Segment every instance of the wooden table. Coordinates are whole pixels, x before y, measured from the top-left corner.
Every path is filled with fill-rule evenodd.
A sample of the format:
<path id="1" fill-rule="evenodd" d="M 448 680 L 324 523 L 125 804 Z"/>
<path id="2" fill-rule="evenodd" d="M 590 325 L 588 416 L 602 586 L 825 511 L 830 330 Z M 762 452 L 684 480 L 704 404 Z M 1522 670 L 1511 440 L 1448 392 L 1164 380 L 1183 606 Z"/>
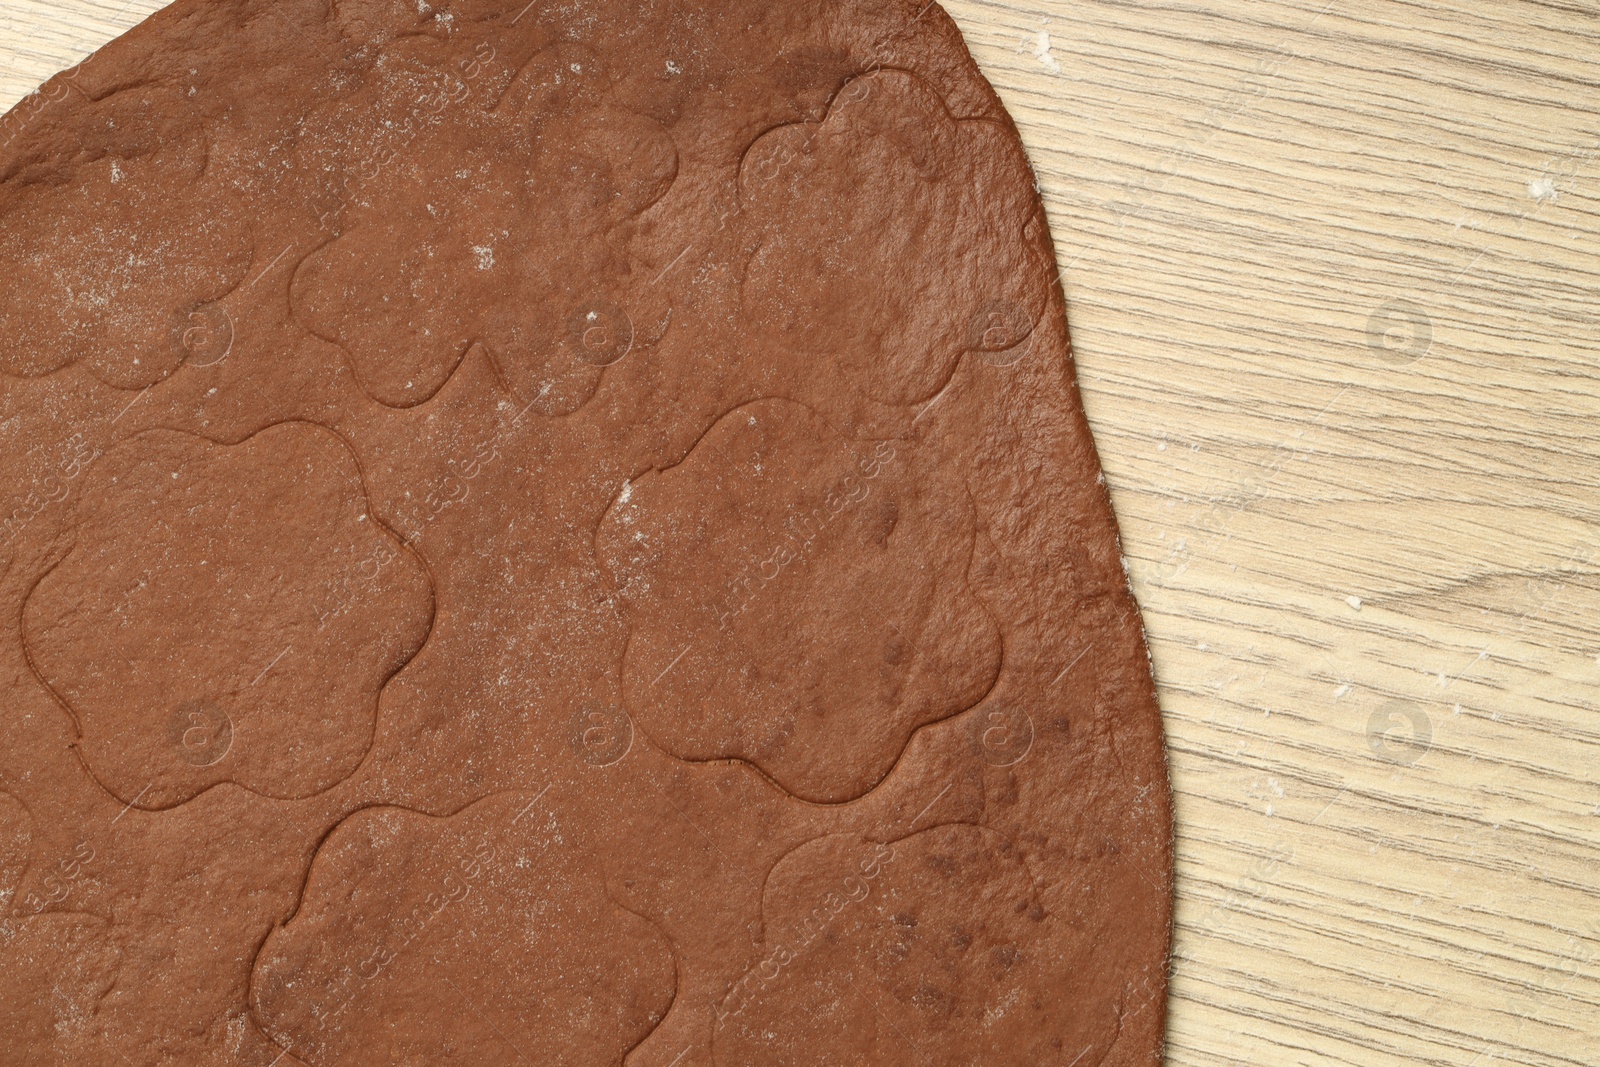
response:
<path id="1" fill-rule="evenodd" d="M 1600 8 L 1591 0 L 955 0 L 947 5 L 1023 130 L 1054 223 L 1083 387 L 1151 639 L 1178 795 L 1179 899 L 1169 1062 L 1304 1067 L 1600 1063 L 1600 333 Z M 161 5 L 159 0 L 0 0 L 0 107 Z"/>

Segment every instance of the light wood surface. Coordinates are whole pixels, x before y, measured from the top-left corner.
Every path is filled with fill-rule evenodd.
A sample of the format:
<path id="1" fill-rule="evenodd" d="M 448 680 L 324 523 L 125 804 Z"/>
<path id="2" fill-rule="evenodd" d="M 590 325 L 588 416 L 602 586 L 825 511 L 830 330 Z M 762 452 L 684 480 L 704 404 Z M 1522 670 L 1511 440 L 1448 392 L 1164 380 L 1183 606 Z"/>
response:
<path id="1" fill-rule="evenodd" d="M 946 4 L 1023 131 L 1054 224 L 1082 384 L 1152 643 L 1178 797 L 1178 917 L 1168 1062 L 1293 1067 L 1600 1064 L 1600 324 L 1600 7 L 1591 0 L 954 0 Z M 156 0 L 0 0 L 0 108 L 162 5 Z"/>

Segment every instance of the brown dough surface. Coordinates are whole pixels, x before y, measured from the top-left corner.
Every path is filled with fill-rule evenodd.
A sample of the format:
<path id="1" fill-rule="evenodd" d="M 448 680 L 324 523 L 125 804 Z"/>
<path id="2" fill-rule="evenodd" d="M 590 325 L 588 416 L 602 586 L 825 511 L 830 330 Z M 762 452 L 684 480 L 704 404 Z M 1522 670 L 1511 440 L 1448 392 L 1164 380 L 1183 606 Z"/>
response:
<path id="1" fill-rule="evenodd" d="M 1160 1062 L 1171 898 L 1170 804 L 1158 706 L 1097 457 L 1079 404 L 1051 239 L 1019 137 L 943 11 L 922 1 L 182 0 L 45 87 L 0 122 L 0 709 L 0 1063 L 36 1065 L 546 1065 L 656 1067 L 1090 1067 Z"/>

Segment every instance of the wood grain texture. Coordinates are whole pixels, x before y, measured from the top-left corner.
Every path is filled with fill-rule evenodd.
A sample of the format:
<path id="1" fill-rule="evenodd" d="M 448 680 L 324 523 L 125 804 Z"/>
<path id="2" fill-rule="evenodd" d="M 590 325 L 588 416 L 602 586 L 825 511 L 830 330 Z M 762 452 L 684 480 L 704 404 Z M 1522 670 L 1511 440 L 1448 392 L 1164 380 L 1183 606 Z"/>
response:
<path id="1" fill-rule="evenodd" d="M 1178 798 L 1179 893 L 1168 1062 L 1183 1065 L 1590 1065 L 1600 1062 L 1600 699 L 1600 201 L 1600 9 L 1587 0 L 1149 0 L 952 0 L 946 5 L 1022 130 L 1052 217 L 1083 391 L 1123 529 L 1125 554 L 1151 637 Z M 0 107 L 161 6 L 155 0 L 0 0 Z"/>

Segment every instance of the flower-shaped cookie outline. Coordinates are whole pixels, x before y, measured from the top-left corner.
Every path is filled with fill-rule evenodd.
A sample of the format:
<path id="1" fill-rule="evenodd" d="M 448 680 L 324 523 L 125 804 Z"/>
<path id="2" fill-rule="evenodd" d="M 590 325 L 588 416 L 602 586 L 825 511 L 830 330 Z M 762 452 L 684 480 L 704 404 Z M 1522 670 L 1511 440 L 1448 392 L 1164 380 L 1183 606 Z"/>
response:
<path id="1" fill-rule="evenodd" d="M 17 233 L 0 238 L 0 264 L 8 280 L 0 295 L 0 374 L 23 378 L 48 375 L 79 363 L 104 384 L 123 390 L 143 389 L 166 379 L 187 361 L 199 366 L 218 361 L 212 347 L 194 344 L 196 324 L 214 323 L 223 313 L 219 303 L 242 283 L 254 253 L 247 214 L 233 183 L 211 166 L 209 142 L 187 117 L 189 110 L 176 93 L 158 86 L 136 86 L 78 106 L 68 127 L 77 139 L 72 149 L 88 156 L 69 183 L 15 181 L 0 185 L 0 235 L 15 225 Z"/>
<path id="2" fill-rule="evenodd" d="M 342 1061 L 335 1048 L 354 1039 L 347 1029 L 372 1025 L 371 1000 L 402 986 L 401 1001 L 409 1004 L 404 986 L 443 972 L 443 986 L 471 992 L 475 1011 L 459 1021 L 474 1029 L 490 1017 L 488 1041 L 502 1048 L 508 1024 L 606 1028 L 608 1011 L 618 1059 L 645 1037 L 673 1003 L 678 981 L 672 943 L 656 924 L 612 900 L 604 875 L 570 839 L 544 795 L 499 792 L 443 816 L 387 804 L 364 808 L 346 817 L 324 837 L 311 860 L 294 913 L 262 943 L 251 968 L 249 1005 L 257 1024 L 313 1067 Z M 549 1053 L 552 1063 L 592 1063 L 597 1034 L 578 1042 L 570 1028 Z M 566 975 L 585 971 L 615 986 L 609 999 Z M 518 977 L 510 986 L 474 990 L 474 983 L 496 975 Z M 594 936 L 563 943 L 559 934 L 586 927 Z M 534 983 L 547 980 L 546 996 L 568 1008 L 549 1010 Z M 474 952 L 446 951 L 453 937 L 466 937 Z M 538 940 L 542 951 L 522 956 L 516 948 L 522 940 Z M 479 934 L 499 921 L 499 936 L 484 944 Z M 437 1040 L 440 1027 L 425 1028 L 419 1044 Z M 430 996 L 428 1006 L 451 1011 Z"/>
<path id="3" fill-rule="evenodd" d="M 736 408 L 717 421 L 679 463 L 635 477 L 611 504 L 595 532 L 595 552 L 616 590 L 630 633 L 620 666 L 624 699 L 637 726 L 665 751 L 688 762 L 746 761 L 797 799 L 840 804 L 866 795 L 888 776 L 918 729 L 963 713 L 985 698 L 999 674 L 1004 651 L 1001 630 L 968 580 L 977 531 L 966 494 L 916 465 L 907 442 L 852 440 L 805 404 L 771 397 Z"/>
<path id="4" fill-rule="evenodd" d="M 606 366 L 661 339 L 670 317 L 667 292 L 650 280 L 629 251 L 636 218 L 663 196 L 677 174 L 677 151 L 666 128 L 609 100 L 614 83 L 598 56 L 579 44 L 558 44 L 537 52 L 490 108 L 476 106 L 464 83 L 433 89 L 423 110 L 406 117 L 407 134 L 365 159 L 342 164 L 358 179 L 339 212 L 337 234 L 298 266 L 290 300 L 298 322 L 342 350 L 364 394 L 387 407 L 413 407 L 434 397 L 474 346 L 486 351 L 501 380 L 521 404 L 547 415 L 568 415 L 593 396 Z M 438 75 L 397 41 L 389 46 L 389 77 L 398 86 L 427 87 Z M 391 207 L 396 195 L 417 198 L 416 185 L 424 187 L 425 212 L 398 218 Z"/>
<path id="5" fill-rule="evenodd" d="M 422 649 L 433 629 L 435 597 L 432 579 L 420 557 L 374 515 L 357 457 L 340 435 L 316 423 L 277 423 L 233 444 L 174 430 L 147 430 L 116 445 L 91 464 L 74 510 L 73 540 L 32 584 L 21 608 L 21 640 L 31 672 L 74 724 L 74 752 L 91 778 L 120 802 L 146 810 L 171 809 L 225 783 L 274 799 L 300 799 L 325 791 L 352 775 L 372 750 L 382 690 Z M 112 580 L 124 582 L 119 600 L 107 594 Z M 313 515 L 334 516 L 327 526 L 311 521 Z M 302 676 L 309 655 L 314 677 Z"/>
<path id="6" fill-rule="evenodd" d="M 756 237 L 741 288 L 745 328 L 768 346 L 805 355 L 771 367 L 766 384 L 854 426 L 870 422 L 863 409 L 920 405 L 946 387 L 967 352 L 993 352 L 993 333 L 974 327 L 1001 310 L 1011 328 L 1001 347 L 1011 349 L 1029 335 L 1047 309 L 1049 270 L 1028 232 L 1037 215 L 1028 165 L 1006 125 L 991 119 L 957 119 L 931 85 L 910 71 L 883 68 L 853 78 L 835 95 L 823 119 L 775 126 L 750 143 L 740 163 L 739 195 Z M 836 388 L 840 380 L 850 382 L 849 398 Z"/>

